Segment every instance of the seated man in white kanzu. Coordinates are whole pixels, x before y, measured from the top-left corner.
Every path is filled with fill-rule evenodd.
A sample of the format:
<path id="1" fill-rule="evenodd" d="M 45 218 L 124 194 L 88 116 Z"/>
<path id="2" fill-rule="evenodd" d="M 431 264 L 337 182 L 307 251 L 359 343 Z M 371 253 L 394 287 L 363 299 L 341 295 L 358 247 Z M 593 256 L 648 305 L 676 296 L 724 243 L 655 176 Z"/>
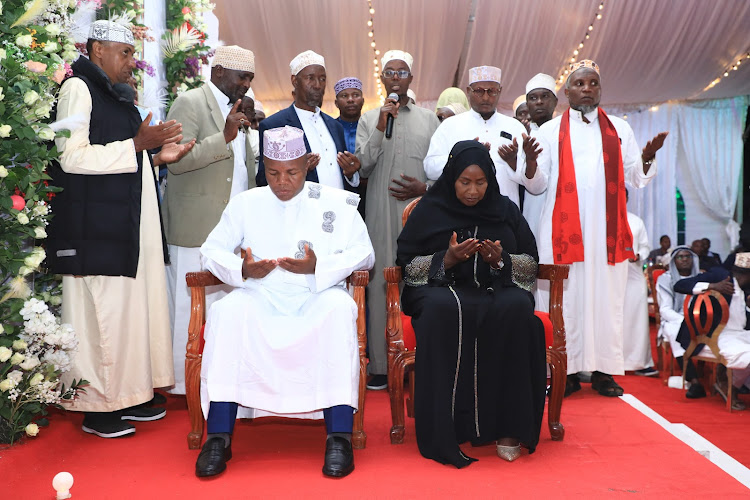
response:
<path id="1" fill-rule="evenodd" d="M 212 306 L 207 317 L 201 376 L 201 401 L 208 428 L 207 440 L 196 462 L 196 476 L 205 477 L 221 473 L 231 455 L 230 440 L 239 405 L 243 406 L 243 416 L 254 417 L 269 414 L 302 418 L 325 418 L 328 435 L 323 474 L 342 478 L 354 469 L 351 439 L 353 416 L 358 400 L 359 361 L 356 328 L 357 307 L 342 283 L 353 271 L 373 268 L 374 253 L 367 229 L 357 210 L 359 195 L 306 181 L 304 132 L 289 126 L 265 131 L 263 138 L 267 186 L 247 191 L 230 200 L 218 224 L 201 247 L 205 268 L 236 289 Z M 238 246 L 246 251 L 244 259 L 234 253 Z"/>

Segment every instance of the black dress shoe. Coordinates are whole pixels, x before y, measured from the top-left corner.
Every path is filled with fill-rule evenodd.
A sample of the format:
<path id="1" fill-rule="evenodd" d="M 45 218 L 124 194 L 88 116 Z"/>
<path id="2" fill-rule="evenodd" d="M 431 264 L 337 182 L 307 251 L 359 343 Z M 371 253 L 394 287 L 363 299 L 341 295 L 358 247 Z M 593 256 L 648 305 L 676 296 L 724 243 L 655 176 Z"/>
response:
<path id="1" fill-rule="evenodd" d="M 196 463 L 196 477 L 208 477 L 217 475 L 226 470 L 226 462 L 232 458 L 231 446 L 225 446 L 225 440 L 220 437 L 215 437 L 207 440 L 203 446 Z"/>
<path id="2" fill-rule="evenodd" d="M 706 397 L 706 392 L 702 384 L 698 383 L 692 383 L 689 388 L 686 392 L 686 398 L 693 399 L 703 398 Z"/>
<path id="3" fill-rule="evenodd" d="M 336 436 L 332 436 L 327 439 L 326 443 L 325 462 L 322 470 L 323 474 L 329 477 L 344 477 L 351 473 L 354 469 L 353 452 L 351 442 L 342 437 Z"/>

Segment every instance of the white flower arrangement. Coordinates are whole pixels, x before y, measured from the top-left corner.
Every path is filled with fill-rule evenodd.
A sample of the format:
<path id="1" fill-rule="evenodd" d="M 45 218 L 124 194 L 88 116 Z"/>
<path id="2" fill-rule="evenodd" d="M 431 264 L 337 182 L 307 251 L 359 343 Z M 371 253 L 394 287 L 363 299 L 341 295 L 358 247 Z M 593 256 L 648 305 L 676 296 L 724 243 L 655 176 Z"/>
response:
<path id="1" fill-rule="evenodd" d="M 61 304 L 59 279 L 46 273 L 44 266 L 45 252 L 37 242 L 47 238 L 46 226 L 51 215 L 48 203 L 59 189 L 49 185 L 48 165 L 60 155 L 47 141 L 68 132 L 51 128 L 49 122 L 60 84 L 71 71 L 70 65 L 78 56 L 72 33 L 73 24 L 72 15 L 78 0 L 0 0 L 0 76 L 0 196 L 0 228 L 5 252 L 0 252 L 0 443 L 11 443 L 22 435 L 35 436 L 39 431 L 38 418 L 45 415 L 46 407 L 74 397 L 83 381 L 73 381 L 71 387 L 66 388 L 60 384 L 60 375 L 70 369 L 72 356 L 78 346 L 72 327 L 62 324 L 53 310 Z"/>
<path id="2" fill-rule="evenodd" d="M 0 412 L 7 412 L 10 416 L 7 422 L 13 430 L 10 437 L 10 441 L 25 429 L 28 436 L 35 436 L 39 427 L 31 427 L 35 432 L 28 432 L 30 421 L 45 405 L 58 405 L 62 400 L 75 398 L 85 381 L 74 382 L 67 390 L 60 382 L 60 375 L 70 369 L 72 356 L 77 352 L 78 341 L 70 325 L 64 324 L 51 312 L 45 302 L 35 297 L 25 301 L 20 313 L 23 319 L 23 330 L 9 347 L 5 346 L 0 347 L 0 378 L 4 377 L 0 382 Z"/>

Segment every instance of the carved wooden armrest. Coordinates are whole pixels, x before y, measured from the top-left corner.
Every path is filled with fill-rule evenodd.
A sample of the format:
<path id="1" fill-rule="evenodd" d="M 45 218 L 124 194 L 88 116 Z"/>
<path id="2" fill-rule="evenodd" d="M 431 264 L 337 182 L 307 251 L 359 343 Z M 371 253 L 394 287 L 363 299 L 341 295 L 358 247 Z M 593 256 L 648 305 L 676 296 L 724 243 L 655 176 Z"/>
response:
<path id="1" fill-rule="evenodd" d="M 565 265 L 539 264 L 536 278 L 550 281 L 549 311 L 550 317 L 553 327 L 553 348 L 560 351 L 565 352 L 566 348 L 566 335 L 563 316 L 562 305 L 564 280 L 568 278 L 569 270 L 569 266 Z"/>

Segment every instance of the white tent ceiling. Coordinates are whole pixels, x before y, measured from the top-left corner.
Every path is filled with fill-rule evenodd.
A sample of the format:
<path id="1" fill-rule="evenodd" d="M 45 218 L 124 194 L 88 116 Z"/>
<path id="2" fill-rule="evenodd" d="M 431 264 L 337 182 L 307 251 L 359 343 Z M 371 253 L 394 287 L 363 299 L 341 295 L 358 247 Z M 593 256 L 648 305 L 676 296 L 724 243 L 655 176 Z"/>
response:
<path id="1" fill-rule="evenodd" d="M 459 74 L 459 87 L 466 87 L 468 67 L 485 64 L 503 68 L 503 90 L 500 107 L 508 110 L 513 100 L 524 91 L 526 81 L 539 71 L 558 76 L 587 32 L 591 34 L 577 57 L 595 59 L 602 70 L 603 105 L 640 105 L 687 99 L 708 99 L 750 94 L 750 58 L 745 57 L 750 49 L 750 0 L 605 0 L 601 11 L 597 0 L 373 0 L 375 40 L 382 53 L 393 48 L 407 50 L 415 57 L 413 88 L 421 105 L 433 105 L 442 90 L 454 84 L 454 75 Z M 236 44 L 253 50 L 256 56 L 256 75 L 252 89 L 270 112 L 289 105 L 292 97 L 288 62 L 297 54 L 309 48 L 325 56 L 329 83 L 323 109 L 333 110 L 333 83 L 343 76 L 357 76 L 365 82 L 366 108 L 378 103 L 373 58 L 367 24 L 370 17 L 366 0 L 217 0 L 215 13 L 219 21 L 219 37 L 225 45 Z M 741 66 L 724 79 L 723 72 L 742 57 Z M 723 77 L 713 88 L 705 90 L 717 77 Z M 602 13 L 601 20 L 594 20 L 598 11 Z M 594 19 L 593 31 L 586 29 Z"/>

